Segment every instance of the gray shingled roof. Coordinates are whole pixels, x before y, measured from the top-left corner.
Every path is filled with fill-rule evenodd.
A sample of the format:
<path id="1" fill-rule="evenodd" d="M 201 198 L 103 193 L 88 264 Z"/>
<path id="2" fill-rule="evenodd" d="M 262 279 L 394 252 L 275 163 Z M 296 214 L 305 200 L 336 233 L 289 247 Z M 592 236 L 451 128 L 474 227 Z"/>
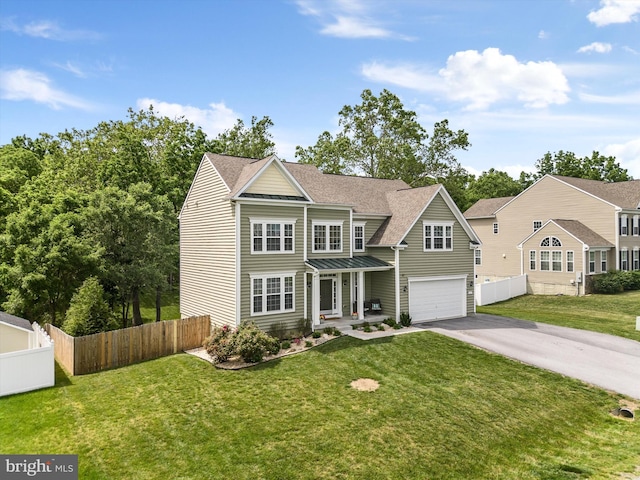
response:
<path id="1" fill-rule="evenodd" d="M 493 217 L 497 211 L 514 198 L 514 196 L 510 196 L 508 197 L 502 197 L 478 200 L 478 201 L 463 213 L 464 217 L 468 219 L 475 218 L 480 218 Z"/>
<path id="2" fill-rule="evenodd" d="M 619 207 L 627 209 L 636 209 L 640 203 L 640 180 L 635 180 L 623 182 L 605 182 L 572 177 L 558 176 L 551 176 L 602 199 Z"/>
<path id="3" fill-rule="evenodd" d="M 392 268 L 392 265 L 375 257 L 366 255 L 368 256 L 357 256 L 349 258 L 335 258 L 313 259 L 308 259 L 306 263 L 318 270 L 339 270 L 343 271 L 352 270 L 375 270 L 388 269 Z"/>
<path id="4" fill-rule="evenodd" d="M 553 219 L 550 221 L 552 221 L 585 244 L 591 247 L 614 247 L 613 244 L 577 220 Z"/>
<path id="5" fill-rule="evenodd" d="M 31 323 L 27 320 L 4 312 L 0 311 L 0 321 L 4 323 L 18 327 L 26 330 L 33 331 Z"/>

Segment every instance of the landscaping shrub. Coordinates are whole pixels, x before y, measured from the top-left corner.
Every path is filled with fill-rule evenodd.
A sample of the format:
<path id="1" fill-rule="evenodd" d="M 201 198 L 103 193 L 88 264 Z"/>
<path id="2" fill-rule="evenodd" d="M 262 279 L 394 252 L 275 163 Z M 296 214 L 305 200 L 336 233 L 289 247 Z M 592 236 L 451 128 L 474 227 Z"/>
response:
<path id="1" fill-rule="evenodd" d="M 308 340 L 306 341 L 305 342 L 305 347 L 309 348 L 313 346 L 313 342 L 312 342 Z"/>
<path id="2" fill-rule="evenodd" d="M 378 324 L 377 327 L 378 330 L 380 331 L 384 331 L 385 329 L 383 325 L 382 324 Z"/>
<path id="3" fill-rule="evenodd" d="M 207 352 L 215 363 L 225 362 L 230 356 L 234 354 L 235 349 L 234 344 L 234 334 L 228 326 L 224 324 L 224 326 L 214 328 L 210 336 L 205 340 L 204 345 Z"/>
<path id="4" fill-rule="evenodd" d="M 251 363 L 260 362 L 267 353 L 277 353 L 281 347 L 278 339 L 270 336 L 261 330 L 252 321 L 243 321 L 234 336 L 233 342 L 235 349 L 235 353 L 239 355 L 246 362 Z"/>
<path id="5" fill-rule="evenodd" d="M 313 338 L 316 339 L 320 338 L 322 334 L 321 333 L 320 331 L 314 331 L 312 335 Z"/>
<path id="6" fill-rule="evenodd" d="M 383 323 L 391 327 L 395 327 L 396 323 L 397 324 L 396 320 L 392 317 L 389 317 L 385 319 L 384 318 Z"/>
<path id="7" fill-rule="evenodd" d="M 287 338 L 287 328 L 285 322 L 280 321 L 271 325 L 269 329 L 269 334 L 273 337 L 277 338 L 281 341 Z"/>
<path id="8" fill-rule="evenodd" d="M 408 312 L 401 312 L 400 317 L 400 324 L 404 327 L 408 327 L 411 325 L 412 319 Z"/>
<path id="9" fill-rule="evenodd" d="M 613 271 L 595 276 L 593 281 L 594 293 L 611 294 L 619 293 L 625 290 L 640 290 L 640 272 L 636 271 Z"/>
<path id="10" fill-rule="evenodd" d="M 306 336 L 310 334 L 312 330 L 311 325 L 311 320 L 306 318 L 302 318 L 298 320 L 297 325 L 297 335 L 302 337 Z"/>
<path id="11" fill-rule="evenodd" d="M 66 314 L 62 329 L 68 334 L 74 336 L 82 336 L 116 329 L 118 326 L 114 316 L 104 297 L 104 291 L 102 286 L 96 277 L 90 277 L 82 284 L 73 296 Z"/>
<path id="12" fill-rule="evenodd" d="M 282 349 L 289 349 L 291 346 L 291 342 L 289 341 L 283 341 L 281 345 Z"/>

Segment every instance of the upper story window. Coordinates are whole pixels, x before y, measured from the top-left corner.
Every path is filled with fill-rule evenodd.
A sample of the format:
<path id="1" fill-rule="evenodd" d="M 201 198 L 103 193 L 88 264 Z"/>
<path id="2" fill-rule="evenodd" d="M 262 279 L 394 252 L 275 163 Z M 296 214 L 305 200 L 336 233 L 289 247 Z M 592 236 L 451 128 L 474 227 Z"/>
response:
<path id="1" fill-rule="evenodd" d="M 478 248 L 474 250 L 474 255 L 475 265 L 482 265 L 482 250 Z"/>
<path id="2" fill-rule="evenodd" d="M 312 252 L 342 252 L 342 221 L 313 221 L 313 245 Z"/>
<path id="3" fill-rule="evenodd" d="M 354 252 L 361 252 L 365 251 L 365 222 L 353 223 L 353 246 Z"/>
<path id="4" fill-rule="evenodd" d="M 633 220 L 632 233 L 635 237 L 636 236 L 640 235 L 640 216 L 638 215 L 634 215 Z"/>
<path id="5" fill-rule="evenodd" d="M 250 218 L 251 230 L 251 249 L 252 253 L 294 253 L 294 231 L 295 219 L 262 219 Z"/>
<path id="6" fill-rule="evenodd" d="M 424 251 L 453 251 L 453 240 L 452 236 L 453 226 L 453 222 L 433 222 L 423 221 L 424 235 Z"/>
<path id="7" fill-rule="evenodd" d="M 499 224 L 497 223 L 493 223 L 493 234 L 498 234 L 499 232 Z"/>
<path id="8" fill-rule="evenodd" d="M 542 227 L 542 221 L 533 221 L 533 230 L 534 232 L 538 230 Z"/>
<path id="9" fill-rule="evenodd" d="M 547 247 L 551 246 L 556 247 L 561 247 L 562 245 L 561 241 L 556 237 L 546 237 L 541 241 L 540 246 L 543 247 Z"/>
<path id="10" fill-rule="evenodd" d="M 619 231 L 620 235 L 625 236 L 629 235 L 628 234 L 628 219 L 627 215 L 621 215 L 620 218 L 620 227 Z"/>

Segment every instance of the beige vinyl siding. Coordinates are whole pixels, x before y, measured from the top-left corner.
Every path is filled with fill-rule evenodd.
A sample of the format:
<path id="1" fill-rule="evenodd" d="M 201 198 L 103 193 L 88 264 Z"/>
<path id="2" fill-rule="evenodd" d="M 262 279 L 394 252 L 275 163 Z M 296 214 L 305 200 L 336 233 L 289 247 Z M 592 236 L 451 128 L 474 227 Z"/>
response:
<path id="1" fill-rule="evenodd" d="M 474 251 L 469 248 L 470 239 L 447 205 L 439 194 L 438 194 L 404 239 L 408 245 L 405 249 L 400 251 L 400 311 L 408 311 L 408 292 L 404 292 L 404 287 L 408 285 L 407 277 L 437 277 L 455 275 L 467 275 L 467 283 L 473 280 L 474 268 Z M 423 221 L 454 221 L 453 228 L 453 251 L 431 252 L 424 252 L 423 247 L 424 238 L 423 229 Z M 475 301 L 473 293 L 473 287 L 468 287 L 467 291 L 472 293 L 467 296 L 467 313 L 472 314 L 475 310 Z"/>
<path id="2" fill-rule="evenodd" d="M 0 354 L 28 349 L 29 347 L 30 332 L 0 322 Z"/>
<path id="3" fill-rule="evenodd" d="M 350 257 L 351 235 L 350 214 L 349 210 L 345 210 L 324 208 L 316 208 L 310 207 L 307 212 L 308 230 L 308 258 L 335 258 Z M 342 252 L 336 252 L 328 250 L 321 252 L 313 253 L 313 220 L 320 221 L 333 221 L 342 222 Z"/>
<path id="4" fill-rule="evenodd" d="M 283 173 L 272 163 L 250 186 L 246 191 L 247 193 L 266 194 L 279 195 L 300 196 L 301 194 L 283 175 Z"/>
<path id="5" fill-rule="evenodd" d="M 545 177 L 498 212 L 495 220 L 473 220 L 469 222 L 479 236 L 483 244 L 482 249 L 483 265 L 476 270 L 479 275 L 512 276 L 521 274 L 520 253 L 516 246 L 533 232 L 533 220 L 540 220 L 544 223 L 551 218 L 577 220 L 612 243 L 616 241 L 616 228 L 614 207 L 553 178 Z M 495 235 L 489 230 L 494 222 L 499 223 L 499 234 Z"/>
<path id="6" fill-rule="evenodd" d="M 235 248 L 235 230 L 234 207 L 226 198 L 228 191 L 217 173 L 208 160 L 204 160 L 197 173 L 180 217 L 180 311 L 182 317 L 210 314 L 213 325 L 235 325 L 236 295 L 235 282 L 236 265 Z"/>
<path id="7" fill-rule="evenodd" d="M 550 224 L 538 231 L 528 241 L 524 243 L 522 248 L 524 271 L 527 275 L 527 281 L 530 292 L 549 294 L 577 294 L 577 286 L 570 281 L 575 280 L 577 271 L 585 273 L 583 243 L 577 240 L 555 224 Z M 561 272 L 552 271 L 553 251 L 562 251 Z M 541 251 L 549 251 L 550 271 L 541 271 Z M 560 240 L 562 246 L 558 247 L 552 245 L 543 247 L 539 245 L 545 237 L 555 237 Z M 574 251 L 574 267 L 573 272 L 567 272 L 567 251 Z M 536 251 L 536 270 L 530 270 L 529 253 L 532 249 Z"/>
<path id="8" fill-rule="evenodd" d="M 284 322 L 286 329 L 295 329 L 300 318 L 305 318 L 304 309 L 305 267 L 303 259 L 303 206 L 281 206 L 249 204 L 243 203 L 241 207 L 241 284 L 241 320 L 249 319 L 254 321 L 261 329 L 268 331 L 273 323 Z M 278 274 L 284 272 L 296 272 L 294 288 L 294 298 L 295 312 L 251 316 L 251 274 L 264 274 L 271 273 Z M 271 253 L 251 254 L 251 229 L 250 218 L 283 219 L 297 219 L 294 228 L 294 247 L 295 253 Z"/>

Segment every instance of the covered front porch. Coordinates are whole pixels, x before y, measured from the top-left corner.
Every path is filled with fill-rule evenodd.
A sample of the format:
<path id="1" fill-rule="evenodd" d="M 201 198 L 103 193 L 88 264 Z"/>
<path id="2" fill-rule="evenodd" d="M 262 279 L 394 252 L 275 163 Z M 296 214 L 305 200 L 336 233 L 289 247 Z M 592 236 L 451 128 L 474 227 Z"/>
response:
<path id="1" fill-rule="evenodd" d="M 322 325 L 330 326 L 336 322 L 345 326 L 366 321 L 379 321 L 389 316 L 395 316 L 396 304 L 394 292 L 395 278 L 395 266 L 372 256 L 359 256 L 346 258 L 307 259 L 306 287 L 305 309 L 314 329 L 322 328 Z"/>

